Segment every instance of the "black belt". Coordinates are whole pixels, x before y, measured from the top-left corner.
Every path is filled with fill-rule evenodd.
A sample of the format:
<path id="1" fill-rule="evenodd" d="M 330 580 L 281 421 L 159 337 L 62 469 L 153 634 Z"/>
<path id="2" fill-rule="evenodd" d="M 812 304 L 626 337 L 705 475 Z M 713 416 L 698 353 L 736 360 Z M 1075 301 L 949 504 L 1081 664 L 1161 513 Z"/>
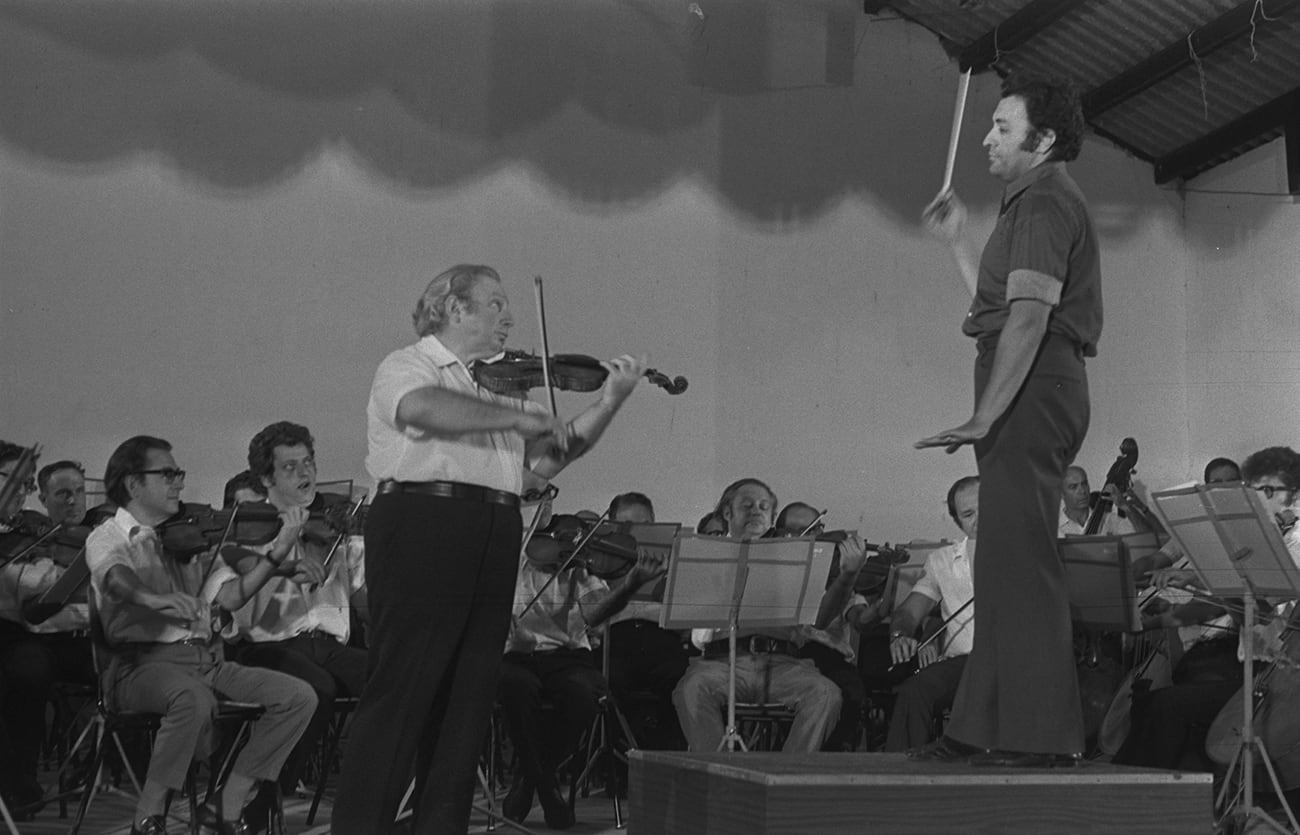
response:
<path id="1" fill-rule="evenodd" d="M 752 635 L 737 638 L 737 654 L 782 654 L 796 657 L 799 647 L 791 641 L 772 638 L 761 635 Z M 729 639 L 718 639 L 711 642 L 705 646 L 703 654 L 707 658 L 729 656 Z"/>
<path id="2" fill-rule="evenodd" d="M 492 503 L 517 508 L 521 502 L 518 495 L 477 485 L 448 481 L 394 481 L 388 480 L 380 483 L 377 491 L 379 495 L 394 494 L 414 494 L 486 503 Z"/>

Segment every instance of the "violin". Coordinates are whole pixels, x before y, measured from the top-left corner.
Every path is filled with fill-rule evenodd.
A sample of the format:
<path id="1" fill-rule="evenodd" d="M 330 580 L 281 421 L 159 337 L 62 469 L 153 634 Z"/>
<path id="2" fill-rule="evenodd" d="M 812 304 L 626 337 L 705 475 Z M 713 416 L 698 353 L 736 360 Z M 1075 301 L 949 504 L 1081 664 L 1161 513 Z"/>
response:
<path id="1" fill-rule="evenodd" d="M 181 502 L 179 511 L 155 527 L 165 554 L 179 562 L 187 562 L 199 554 L 219 545 L 234 545 L 238 550 L 222 549 L 224 558 L 229 563 L 250 554 L 247 548 L 237 546 L 263 545 L 273 540 L 281 528 L 282 520 L 278 509 L 268 502 L 255 502 L 238 504 L 230 508 L 216 509 L 210 505 Z"/>
<path id="2" fill-rule="evenodd" d="M 524 554 L 530 565 L 546 571 L 557 571 L 567 563 L 581 565 L 593 576 L 606 581 L 619 579 L 626 575 L 638 559 L 637 541 L 630 534 L 608 529 L 610 526 L 594 526 L 573 515 L 556 515 L 546 527 L 535 532 L 525 547 Z"/>
<path id="3" fill-rule="evenodd" d="M 89 525 L 68 526 L 61 523 L 55 524 L 42 514 L 29 510 L 24 510 L 11 520 L 11 529 L 0 537 L 0 566 L 19 560 L 47 557 L 65 567 L 72 562 L 84 547 L 86 538 L 91 530 Z"/>
<path id="4" fill-rule="evenodd" d="M 882 590 L 891 573 L 900 565 L 907 563 L 911 555 L 905 548 L 892 546 L 887 543 L 883 545 L 869 542 L 862 542 L 864 549 L 869 553 L 855 580 L 854 591 L 865 596 L 869 596 Z M 848 539 L 855 532 L 844 530 L 823 531 L 815 536 L 816 541 L 833 543 L 838 546 Z M 839 555 L 837 550 L 830 574 L 830 582 L 839 574 Z"/>
<path id="5" fill-rule="evenodd" d="M 552 385 L 560 390 L 582 392 L 596 391 L 603 385 L 609 373 L 597 358 L 578 354 L 557 354 L 551 357 L 544 371 L 541 357 L 527 352 L 509 350 L 499 359 L 493 362 L 476 364 L 473 375 L 480 386 L 496 393 L 509 395 L 518 394 L 546 385 L 546 372 L 549 371 Z M 645 378 L 671 395 L 681 394 L 688 386 L 688 381 L 683 375 L 672 378 L 654 369 L 646 369 L 643 374 Z"/>

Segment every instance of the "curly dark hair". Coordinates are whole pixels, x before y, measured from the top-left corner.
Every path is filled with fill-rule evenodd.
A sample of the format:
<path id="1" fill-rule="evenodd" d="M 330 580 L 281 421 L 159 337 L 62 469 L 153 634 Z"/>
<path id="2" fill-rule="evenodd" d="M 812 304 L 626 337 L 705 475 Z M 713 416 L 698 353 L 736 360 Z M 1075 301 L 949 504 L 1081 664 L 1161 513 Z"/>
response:
<path id="1" fill-rule="evenodd" d="M 258 478 L 271 478 L 274 468 L 274 447 L 305 445 L 310 453 L 314 457 L 314 438 L 305 426 L 286 421 L 271 424 L 257 433 L 249 443 L 247 462 L 249 471 Z"/>
<path id="2" fill-rule="evenodd" d="M 1275 476 L 1291 490 L 1300 490 L 1300 454 L 1289 447 L 1276 446 L 1263 449 L 1248 456 L 1241 465 L 1242 480 L 1249 483 L 1268 476 Z"/>
<path id="3" fill-rule="evenodd" d="M 1066 80 L 1053 77 L 1019 76 L 1013 75 L 1003 81 L 1001 92 L 1003 98 L 1015 96 L 1023 99 L 1030 128 L 1022 149 L 1032 151 L 1038 144 L 1044 131 L 1051 130 L 1055 135 L 1055 141 L 1049 153 L 1048 160 L 1067 162 L 1076 159 L 1081 149 L 1086 126 L 1078 91 L 1074 84 Z"/>
<path id="4" fill-rule="evenodd" d="M 139 435 L 126 440 L 114 450 L 106 466 L 104 481 L 107 498 L 118 507 L 125 507 L 131 499 L 126 483 L 128 479 L 147 467 L 148 452 L 152 450 L 171 451 L 173 446 L 163 439 L 145 435 Z"/>

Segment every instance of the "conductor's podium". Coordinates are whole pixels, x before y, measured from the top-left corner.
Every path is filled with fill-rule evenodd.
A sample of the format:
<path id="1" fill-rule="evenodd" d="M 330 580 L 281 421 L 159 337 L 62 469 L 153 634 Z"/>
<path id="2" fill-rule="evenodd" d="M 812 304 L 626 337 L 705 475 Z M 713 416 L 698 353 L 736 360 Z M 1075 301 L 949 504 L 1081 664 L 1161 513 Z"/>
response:
<path id="1" fill-rule="evenodd" d="M 1075 768 L 1045 769 L 973 767 L 969 765 L 910 761 L 902 754 L 862 753 L 783 754 L 766 752 L 697 754 L 679 752 L 631 751 L 628 833 L 639 835 L 857 835 L 961 833 L 1033 833 L 1130 833 L 1183 835 L 1212 832 L 1212 775 L 1144 769 L 1089 762 Z"/>

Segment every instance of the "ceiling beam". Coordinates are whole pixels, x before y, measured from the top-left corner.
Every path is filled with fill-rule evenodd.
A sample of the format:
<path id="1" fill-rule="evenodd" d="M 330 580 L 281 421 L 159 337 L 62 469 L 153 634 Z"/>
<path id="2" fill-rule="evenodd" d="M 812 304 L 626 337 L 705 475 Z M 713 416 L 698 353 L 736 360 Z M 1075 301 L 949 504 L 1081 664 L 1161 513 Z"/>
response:
<path id="1" fill-rule="evenodd" d="M 1178 178 L 1186 179 L 1205 169 L 1215 160 L 1269 131 L 1281 128 L 1287 129 L 1288 180 L 1291 193 L 1297 193 L 1300 177 L 1300 136 L 1292 136 L 1300 132 L 1300 90 L 1295 90 L 1277 98 L 1224 126 L 1155 160 L 1155 182 L 1161 185 Z"/>
<path id="2" fill-rule="evenodd" d="M 1010 52 L 1047 28 L 1066 13 L 1080 4 L 1082 0 L 1031 0 L 992 30 L 962 49 L 958 57 L 960 70 L 971 69 L 974 73 L 982 72 L 998 60 L 1001 54 Z"/>
<path id="3" fill-rule="evenodd" d="M 1192 54 L 1201 59 L 1228 43 L 1250 35 L 1258 0 L 1245 0 L 1235 7 L 1126 71 L 1084 94 L 1082 101 L 1085 117 L 1089 120 L 1127 100 L 1191 65 L 1193 61 Z M 1267 7 L 1267 17 L 1275 19 L 1300 4 L 1300 0 L 1272 0 Z M 1255 36 L 1266 31 L 1267 22 L 1261 19 Z"/>

